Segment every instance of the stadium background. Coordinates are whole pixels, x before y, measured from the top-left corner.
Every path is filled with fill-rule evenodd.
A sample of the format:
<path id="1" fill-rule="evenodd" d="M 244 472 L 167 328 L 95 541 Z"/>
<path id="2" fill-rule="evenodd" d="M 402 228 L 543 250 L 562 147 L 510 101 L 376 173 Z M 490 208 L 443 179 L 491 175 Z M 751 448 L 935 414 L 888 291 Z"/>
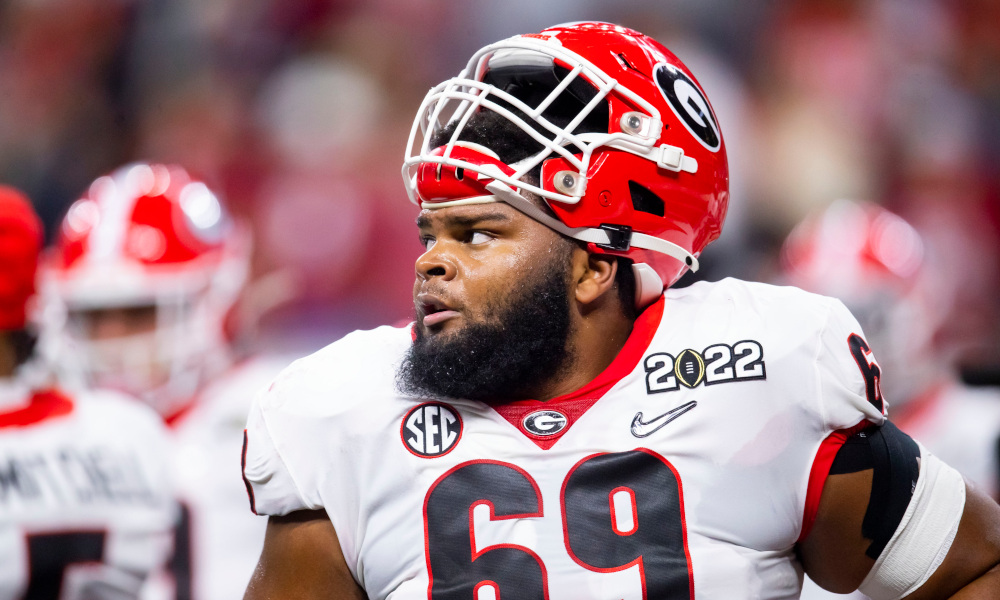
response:
<path id="1" fill-rule="evenodd" d="M 807 213 L 842 197 L 876 201 L 916 224 L 939 259 L 936 277 L 950 308 L 940 342 L 958 347 L 964 368 L 995 380 L 1000 368 L 1000 4 L 989 0 L 616 0 L 462 0 L 6 0 L 0 4 L 0 180 L 28 191 L 52 235 L 63 212 L 94 178 L 132 160 L 176 162 L 215 183 L 235 214 L 252 222 L 255 238 L 253 305 L 259 307 L 263 347 L 313 349 L 350 330 L 407 319 L 413 260 L 420 250 L 399 172 L 412 117 L 428 87 L 457 73 L 472 50 L 499 38 L 570 20 L 599 19 L 631 26 L 660 39 L 693 69 L 714 105 L 729 148 L 733 197 L 724 236 L 705 255 L 701 277 L 775 280 L 778 247 L 786 234 Z"/>

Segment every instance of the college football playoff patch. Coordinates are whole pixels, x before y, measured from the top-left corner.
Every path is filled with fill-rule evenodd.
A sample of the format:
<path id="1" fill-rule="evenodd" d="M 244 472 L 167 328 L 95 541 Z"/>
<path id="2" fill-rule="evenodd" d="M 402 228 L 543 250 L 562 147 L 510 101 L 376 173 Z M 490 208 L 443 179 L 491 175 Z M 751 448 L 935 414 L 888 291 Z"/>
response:
<path id="1" fill-rule="evenodd" d="M 646 356 L 643 363 L 646 374 L 646 385 L 648 394 L 677 390 L 682 385 L 687 388 L 693 388 L 703 383 L 707 386 L 722 383 L 766 379 L 766 375 L 762 344 L 754 340 L 743 340 L 731 345 L 727 344 L 714 344 L 699 352 L 692 349 L 686 349 L 675 355 L 670 353 L 658 352 Z"/>

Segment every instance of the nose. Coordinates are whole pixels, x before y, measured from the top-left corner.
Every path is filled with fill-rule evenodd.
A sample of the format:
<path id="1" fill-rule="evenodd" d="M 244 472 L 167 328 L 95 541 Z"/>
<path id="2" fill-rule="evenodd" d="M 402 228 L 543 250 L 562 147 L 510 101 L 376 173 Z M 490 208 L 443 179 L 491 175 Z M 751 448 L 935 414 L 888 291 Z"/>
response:
<path id="1" fill-rule="evenodd" d="M 457 267 L 453 257 L 450 256 L 445 247 L 444 243 L 438 241 L 428 250 L 417 259 L 415 265 L 416 274 L 418 279 L 426 281 L 435 277 L 439 277 L 445 280 L 450 280 L 454 278 L 457 272 Z"/>

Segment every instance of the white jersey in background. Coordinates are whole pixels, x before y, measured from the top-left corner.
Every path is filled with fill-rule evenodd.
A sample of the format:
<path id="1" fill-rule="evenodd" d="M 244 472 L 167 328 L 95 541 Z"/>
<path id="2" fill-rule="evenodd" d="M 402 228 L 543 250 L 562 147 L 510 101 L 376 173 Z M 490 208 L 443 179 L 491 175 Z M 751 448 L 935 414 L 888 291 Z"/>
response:
<path id="1" fill-rule="evenodd" d="M 237 600 L 241 598 L 261 552 L 266 520 L 247 511 L 247 491 L 241 477 L 239 461 L 246 418 L 252 399 L 293 358 L 257 357 L 235 365 L 203 390 L 189 409 L 170 421 L 172 467 L 178 496 L 182 507 L 182 517 L 177 532 L 177 548 L 170 565 L 175 597 L 179 600 Z"/>
<path id="2" fill-rule="evenodd" d="M 73 600 L 135 597 L 146 574 L 164 564 L 169 555 L 176 508 L 172 500 L 167 462 L 168 456 L 165 428 L 157 414 L 138 402 L 106 392 L 90 392 L 71 395 L 59 390 L 36 391 L 17 379 L 0 379 L 0 600 Z"/>
<path id="3" fill-rule="evenodd" d="M 372 599 L 546 597 L 555 600 L 682 598 L 733 600 L 737 598 L 798 598 L 803 575 L 793 546 L 809 532 L 829 468 L 848 431 L 884 422 L 875 364 L 855 320 L 839 301 L 796 290 L 730 280 L 670 290 L 639 318 L 627 343 L 606 371 L 579 391 L 547 402 L 518 401 L 493 408 L 477 401 L 403 397 L 394 388 L 396 366 L 412 342 L 409 329 L 384 328 L 356 333 L 292 365 L 258 396 L 248 421 L 244 471 L 256 513 L 276 515 L 323 507 L 329 514 L 351 573 Z"/>

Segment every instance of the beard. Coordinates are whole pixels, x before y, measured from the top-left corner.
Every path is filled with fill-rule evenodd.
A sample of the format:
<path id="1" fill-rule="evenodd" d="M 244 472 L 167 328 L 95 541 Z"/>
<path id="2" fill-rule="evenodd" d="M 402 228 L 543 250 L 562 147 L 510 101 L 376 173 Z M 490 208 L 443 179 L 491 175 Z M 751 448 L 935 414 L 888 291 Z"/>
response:
<path id="1" fill-rule="evenodd" d="M 555 259 L 531 282 L 501 299 L 488 303 L 485 311 L 490 320 L 470 322 L 449 336 L 428 336 L 424 328 L 416 325 L 416 338 L 397 371 L 397 386 L 402 393 L 417 396 L 444 397 L 476 400 L 496 405 L 512 400 L 526 399 L 554 374 L 572 364 L 573 356 L 568 340 L 571 329 L 568 261 Z"/>

